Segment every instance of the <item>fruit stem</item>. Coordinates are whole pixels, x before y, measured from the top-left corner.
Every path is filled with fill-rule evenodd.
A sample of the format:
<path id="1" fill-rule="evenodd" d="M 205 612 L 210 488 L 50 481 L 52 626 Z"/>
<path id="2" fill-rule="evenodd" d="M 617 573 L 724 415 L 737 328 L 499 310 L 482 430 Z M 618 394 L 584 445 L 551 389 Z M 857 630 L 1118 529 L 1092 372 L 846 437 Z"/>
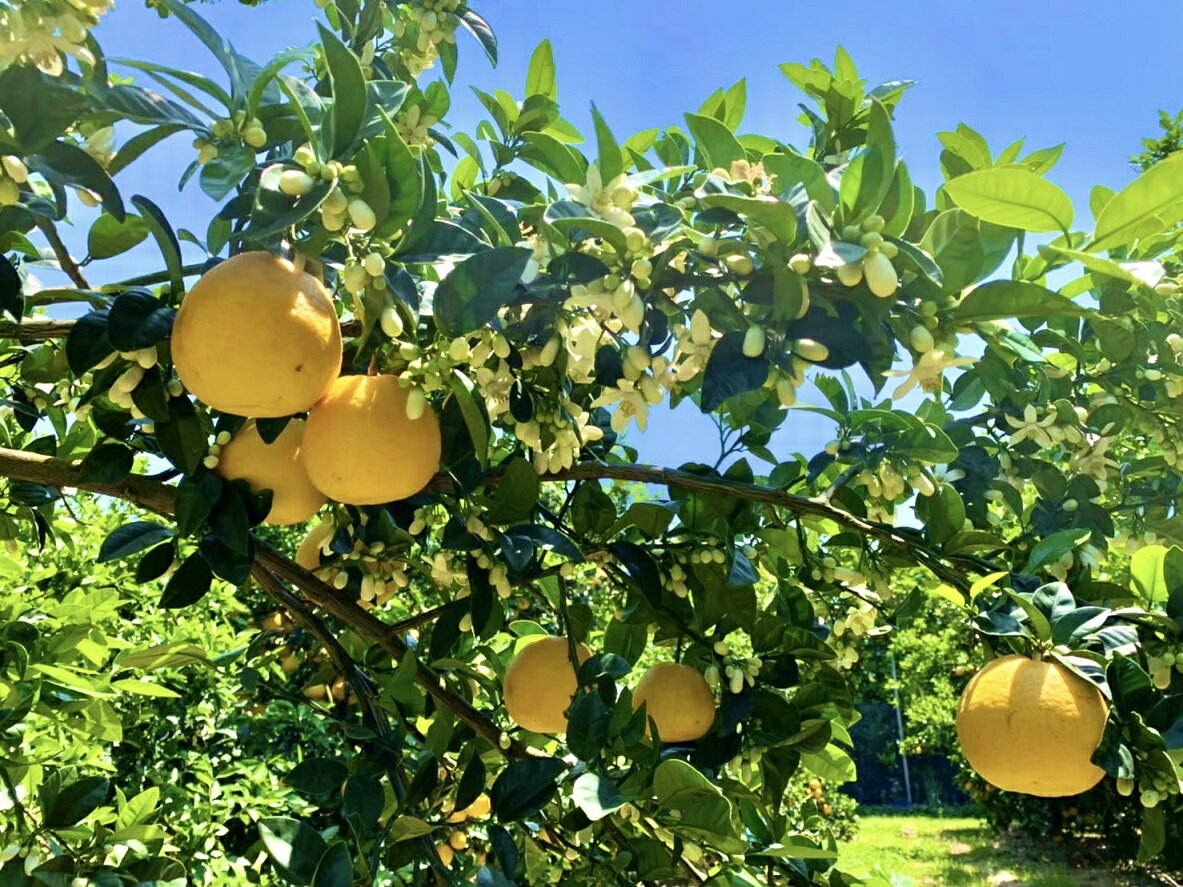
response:
<path id="1" fill-rule="evenodd" d="M 371 356 L 366 375 L 372 377 L 378 375 L 378 369 L 377 365 L 376 354 Z"/>

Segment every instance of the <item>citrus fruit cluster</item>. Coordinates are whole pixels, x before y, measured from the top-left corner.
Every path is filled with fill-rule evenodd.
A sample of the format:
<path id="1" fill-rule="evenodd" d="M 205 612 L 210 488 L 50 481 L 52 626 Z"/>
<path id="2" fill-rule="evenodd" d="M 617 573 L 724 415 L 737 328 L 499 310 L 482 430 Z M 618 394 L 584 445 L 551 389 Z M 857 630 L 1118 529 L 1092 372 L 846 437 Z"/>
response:
<path id="1" fill-rule="evenodd" d="M 567 732 L 567 712 L 578 689 L 578 679 L 571 661 L 568 641 L 565 637 L 547 636 L 531 642 L 513 657 L 506 671 L 503 688 L 505 708 L 510 717 L 518 726 L 535 733 L 558 734 Z M 655 723 L 661 740 L 667 742 L 687 742 L 699 739 L 709 731 L 715 720 L 715 696 L 700 672 L 690 666 L 668 662 L 655 665 L 644 674 L 633 692 L 634 710 L 645 704 L 647 718 Z M 575 655 L 581 664 L 591 657 L 591 652 L 583 644 L 575 643 Z"/>
<path id="2" fill-rule="evenodd" d="M 413 496 L 428 483 L 439 465 L 441 442 L 438 420 L 428 404 L 409 404 L 409 394 L 394 375 L 342 375 L 342 335 L 332 298 L 319 280 L 287 260 L 260 250 L 238 254 L 206 272 L 183 299 L 172 334 L 172 357 L 182 385 L 204 403 L 221 412 L 249 419 L 220 452 L 216 470 L 226 479 L 245 479 L 254 490 L 272 490 L 272 507 L 265 521 L 274 524 L 301 523 L 317 512 L 326 499 L 354 505 L 378 504 Z M 273 441 L 264 440 L 256 420 L 286 417 L 307 412 L 307 420 L 291 419 Z"/>

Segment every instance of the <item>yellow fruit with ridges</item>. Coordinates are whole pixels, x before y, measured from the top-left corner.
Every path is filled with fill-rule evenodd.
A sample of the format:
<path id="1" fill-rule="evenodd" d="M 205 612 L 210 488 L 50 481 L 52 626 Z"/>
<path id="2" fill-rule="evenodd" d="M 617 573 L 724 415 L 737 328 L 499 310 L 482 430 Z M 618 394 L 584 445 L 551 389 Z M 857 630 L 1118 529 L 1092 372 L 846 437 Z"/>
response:
<path id="1" fill-rule="evenodd" d="M 407 416 L 408 390 L 401 388 L 395 375 L 340 377 L 309 413 L 301 454 L 312 483 L 329 498 L 346 504 L 373 505 L 404 499 L 423 490 L 439 467 L 442 446 L 438 419 L 429 406 L 414 420 Z"/>
<path id="2" fill-rule="evenodd" d="M 1097 688 L 1056 661 L 1036 661 L 1023 656 L 1010 655 L 991 662 L 971 679 L 960 701 L 956 723 L 958 736 L 969 764 L 983 779 L 1000 789 L 1044 797 L 1074 796 L 1095 786 L 1105 773 L 1090 760 L 1100 743 L 1108 715 L 1108 706 Z"/>
<path id="3" fill-rule="evenodd" d="M 253 491 L 272 490 L 272 505 L 264 522 L 276 525 L 288 525 L 304 522 L 314 515 L 325 502 L 325 497 L 311 482 L 300 457 L 305 425 L 304 420 L 292 419 L 269 445 L 260 435 L 254 420 L 249 420 L 221 450 L 216 471 L 227 480 L 245 479 Z"/>
<path id="4" fill-rule="evenodd" d="M 238 254 L 205 273 L 184 298 L 176 317 L 171 340 L 172 357 L 182 384 L 200 400 L 221 412 L 255 418 L 281 417 L 305 411 L 324 395 L 341 370 L 342 342 L 339 324 L 331 299 L 321 283 L 288 261 L 262 251 Z"/>
<path id="5" fill-rule="evenodd" d="M 565 733 L 567 728 L 566 712 L 578 687 L 577 677 L 569 658 L 568 642 L 565 637 L 547 636 L 531 643 L 520 651 L 507 667 L 503 688 L 504 703 L 510 718 L 522 728 L 536 733 L 553 734 Z M 577 659 L 581 663 L 591 656 L 590 651 L 583 644 L 576 644 Z"/>
<path id="6" fill-rule="evenodd" d="M 683 742 L 697 740 L 709 731 L 714 721 L 716 707 L 714 695 L 702 674 L 694 668 L 676 663 L 660 663 L 649 669 L 641 679 L 633 695 L 633 705 L 638 708 L 645 702 L 648 718 L 656 723 L 660 739 L 664 742 Z"/>

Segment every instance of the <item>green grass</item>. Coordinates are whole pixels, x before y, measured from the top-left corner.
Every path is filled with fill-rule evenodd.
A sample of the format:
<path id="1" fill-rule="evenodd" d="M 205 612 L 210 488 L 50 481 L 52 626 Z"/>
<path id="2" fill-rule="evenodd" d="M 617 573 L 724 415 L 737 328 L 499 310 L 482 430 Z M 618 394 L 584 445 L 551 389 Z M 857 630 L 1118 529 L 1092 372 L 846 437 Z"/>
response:
<path id="1" fill-rule="evenodd" d="M 1113 885 L 1146 885 L 1158 882 L 1095 868 L 1082 868 L 1072 864 L 1072 851 L 1061 844 L 1046 843 L 1042 846 L 992 834 L 977 818 L 910 815 L 866 815 L 860 817 L 858 837 L 840 849 L 841 868 L 854 874 L 867 875 L 878 865 L 883 874 L 909 876 L 918 887 L 933 885 L 995 885 L 999 887 L 1065 887 Z"/>

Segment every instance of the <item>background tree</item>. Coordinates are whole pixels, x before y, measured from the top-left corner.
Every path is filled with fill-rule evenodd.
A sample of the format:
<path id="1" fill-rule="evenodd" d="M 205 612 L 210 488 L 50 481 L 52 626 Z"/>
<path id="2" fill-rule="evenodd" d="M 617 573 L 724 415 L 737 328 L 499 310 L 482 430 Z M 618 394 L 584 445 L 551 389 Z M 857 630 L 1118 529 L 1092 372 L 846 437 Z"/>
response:
<path id="1" fill-rule="evenodd" d="M 1 302 L 9 394 L 0 471 L 8 480 L 4 535 L 38 548 L 68 544 L 54 518 L 78 489 L 114 497 L 143 510 L 103 540 L 100 562 L 134 558 L 138 582 L 163 581 L 160 609 L 202 611 L 252 583 L 320 647 L 309 693 L 332 706 L 345 752 L 315 744 L 286 780 L 312 803 L 245 827 L 239 846 L 258 840 L 270 874 L 295 884 L 410 883 L 846 883 L 821 797 L 789 811 L 790 779 L 853 780 L 849 730 L 858 717 L 845 675 L 859 660 L 860 641 L 943 598 L 959 607 L 983 654 L 1030 654 L 1104 694 L 1107 727 L 1092 761 L 1143 803 L 1140 858 L 1151 859 L 1165 843 L 1164 799 L 1178 793 L 1183 711 L 1178 651 L 1183 605 L 1179 518 L 1180 286 L 1169 274 L 1183 216 L 1183 163 L 1168 157 L 1120 192 L 1094 189 L 1092 233 L 1076 230 L 1072 201 L 1046 177 L 1060 150 L 991 149 L 968 125 L 940 135 L 945 182 L 931 199 L 914 186 L 895 148 L 892 119 L 911 83 L 867 87 L 847 53 L 782 70 L 809 99 L 807 148 L 743 132 L 744 88 L 719 89 L 681 123 L 619 139 L 593 107 L 592 161 L 560 111 L 549 44 L 534 52 L 522 97 L 477 91 L 488 116 L 471 135 L 442 131 L 462 28 L 495 60 L 497 43 L 485 19 L 460 2 L 329 4 L 314 48 L 252 63 L 180 1 L 160 6 L 204 41 L 226 72 L 221 84 L 144 61 L 128 63 L 173 98 L 114 77 L 88 30 L 106 3 L 46 1 L 0 12 Z M 128 841 L 106 827 L 125 807 L 104 779 L 19 758 L 6 768 L 21 864 L 0 870 L 13 883 L 77 876 L 107 883 L 186 878 L 156 832 Z M 112 651 L 76 645 L 30 669 L 31 619 L 20 609 L 9 618 L 4 681 L 14 728 L 47 696 L 99 711 Z M 225 204 L 202 234 L 175 229 L 148 196 L 122 196 L 113 175 L 182 132 L 197 152 L 183 177 Z M 721 451 L 680 469 L 640 465 L 620 436 L 663 400 L 690 399 L 719 422 Z M 656 662 L 679 662 L 684 696 L 717 707 L 704 734 L 634 700 Z M 570 701 L 556 728 L 507 704 L 509 664 L 540 634 L 566 638 L 566 652 L 525 683 L 528 714 Z M 810 409 L 832 418 L 839 434 L 821 453 L 786 457 L 768 450 L 773 429 Z M 104 261 L 152 237 L 165 268 L 137 279 L 99 282 Z M 308 482 L 331 499 L 298 547 L 283 525 L 295 490 Z M 82 258 L 71 257 L 57 229 L 74 201 L 103 205 Z M 243 447 L 284 455 L 291 473 L 265 479 L 230 466 Z M 41 242 L 73 286 L 48 290 L 35 281 Z M 659 498 L 609 495 L 602 482 L 647 484 Z M 69 302 L 91 309 L 72 321 L 47 320 L 44 306 Z M 806 381 L 820 389 L 827 406 L 795 408 Z M 206 249 L 209 261 L 182 265 L 180 238 Z"/>

